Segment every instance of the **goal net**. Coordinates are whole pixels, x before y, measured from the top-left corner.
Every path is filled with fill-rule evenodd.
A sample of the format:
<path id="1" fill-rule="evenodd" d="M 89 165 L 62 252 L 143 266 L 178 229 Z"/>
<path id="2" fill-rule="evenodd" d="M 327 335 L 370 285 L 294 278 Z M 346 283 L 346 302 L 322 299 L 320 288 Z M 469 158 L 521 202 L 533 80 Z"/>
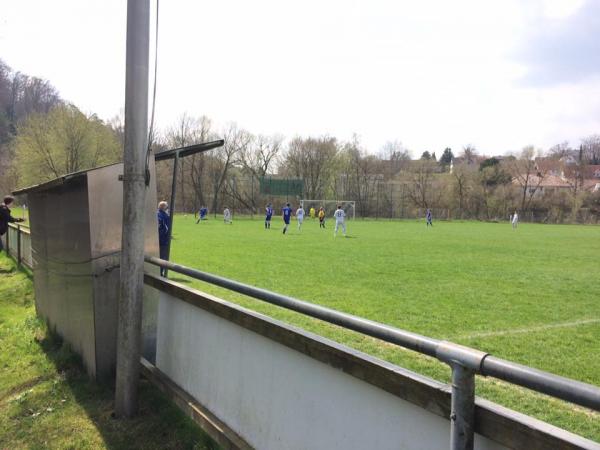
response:
<path id="1" fill-rule="evenodd" d="M 355 201 L 341 200 L 323 200 L 303 199 L 299 201 L 304 210 L 307 217 L 309 217 L 311 207 L 315 209 L 315 216 L 317 216 L 320 208 L 323 207 L 326 215 L 326 219 L 331 219 L 339 204 L 345 212 L 347 220 L 355 220 Z"/>

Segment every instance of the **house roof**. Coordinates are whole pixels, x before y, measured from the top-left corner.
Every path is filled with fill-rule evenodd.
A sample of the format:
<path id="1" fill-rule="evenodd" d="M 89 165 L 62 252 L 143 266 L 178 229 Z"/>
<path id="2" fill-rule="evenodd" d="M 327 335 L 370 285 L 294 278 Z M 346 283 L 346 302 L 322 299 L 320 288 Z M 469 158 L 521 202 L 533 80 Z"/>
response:
<path id="1" fill-rule="evenodd" d="M 600 179 L 600 165 L 584 165 L 582 166 L 566 166 L 564 169 L 564 176 L 569 178 L 577 176 L 577 172 L 581 171 L 584 179 Z"/>
<path id="2" fill-rule="evenodd" d="M 532 187 L 541 188 L 570 188 L 571 184 L 559 176 L 550 174 L 542 177 L 535 175 L 530 175 L 527 181 L 528 186 Z M 523 186 L 523 178 L 513 178 L 513 184 Z"/>

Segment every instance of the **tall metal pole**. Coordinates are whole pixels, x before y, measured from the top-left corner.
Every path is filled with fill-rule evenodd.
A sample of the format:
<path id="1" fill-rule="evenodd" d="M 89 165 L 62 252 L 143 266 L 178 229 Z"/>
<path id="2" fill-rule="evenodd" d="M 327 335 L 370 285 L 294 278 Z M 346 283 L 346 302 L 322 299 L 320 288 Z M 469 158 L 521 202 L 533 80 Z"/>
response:
<path id="1" fill-rule="evenodd" d="M 174 157 L 172 182 L 171 197 L 169 207 L 169 222 L 168 235 L 167 256 L 167 260 L 170 260 L 170 253 L 171 247 L 173 226 L 174 222 L 175 204 L 177 189 L 177 178 L 180 153 L 176 152 Z M 167 277 L 168 275 L 168 270 L 164 270 L 164 276 Z"/>
<path id="2" fill-rule="evenodd" d="M 118 312 L 117 358 L 115 405 L 115 412 L 118 417 L 131 417 L 137 412 L 138 386 L 140 365 L 142 304 L 143 298 L 144 242 L 145 199 L 146 195 L 145 168 L 148 133 L 148 81 L 150 0 L 128 0 L 127 5 L 126 83 L 125 102 L 125 135 L 123 189 L 123 220 L 120 289 L 120 298 Z"/>
<path id="3" fill-rule="evenodd" d="M 232 180 L 232 208 L 231 215 L 233 219 L 235 215 L 235 203 L 236 185 L 236 180 L 234 177 Z"/>
<path id="4" fill-rule="evenodd" d="M 405 187 L 404 183 L 402 183 L 401 200 L 401 209 L 400 218 L 403 219 L 404 217 L 404 187 Z"/>
<path id="5" fill-rule="evenodd" d="M 377 181 L 376 186 L 376 220 L 378 220 L 379 210 L 379 181 Z"/>
<path id="6" fill-rule="evenodd" d="M 390 219 L 393 219 L 393 207 L 394 209 L 393 200 L 393 183 L 390 182 Z"/>

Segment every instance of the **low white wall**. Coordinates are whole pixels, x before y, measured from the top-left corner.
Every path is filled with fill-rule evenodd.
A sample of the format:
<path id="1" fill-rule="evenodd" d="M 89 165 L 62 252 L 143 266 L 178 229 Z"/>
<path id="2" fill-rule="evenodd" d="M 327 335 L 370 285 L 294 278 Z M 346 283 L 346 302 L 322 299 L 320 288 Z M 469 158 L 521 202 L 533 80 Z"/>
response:
<path id="1" fill-rule="evenodd" d="M 332 367 L 203 310 L 161 292 L 158 317 L 156 366 L 171 379 L 217 416 L 256 449 L 404 449 L 425 450 L 449 448 L 450 422 L 436 415 Z M 481 436 L 476 436 L 475 448 L 480 449 L 499 449 L 503 447 Z"/>

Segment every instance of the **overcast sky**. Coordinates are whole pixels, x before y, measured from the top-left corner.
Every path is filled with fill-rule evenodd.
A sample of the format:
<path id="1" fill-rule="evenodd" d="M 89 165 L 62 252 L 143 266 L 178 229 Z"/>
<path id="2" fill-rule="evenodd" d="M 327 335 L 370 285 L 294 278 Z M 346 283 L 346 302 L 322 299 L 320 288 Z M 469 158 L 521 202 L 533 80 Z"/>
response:
<path id="1" fill-rule="evenodd" d="M 581 137 L 600 132 L 600 0 L 506 0 L 493 2 L 477 0 L 363 0 L 305 0 L 301 2 L 281 0 L 163 0 L 160 5 L 160 20 L 157 125 L 162 128 L 172 125 L 184 112 L 194 116 L 207 115 L 220 125 L 233 120 L 253 133 L 295 135 L 331 134 L 343 140 L 357 133 L 370 151 L 377 152 L 386 141 L 399 140 L 418 157 L 424 149 L 440 154 L 447 145 L 457 154 L 465 144 L 471 144 L 487 155 L 517 151 L 529 144 L 544 148 L 566 140 L 577 146 Z M 0 57 L 14 69 L 49 80 L 65 98 L 87 112 L 94 112 L 107 119 L 122 111 L 124 99 L 126 0 L 0 0 Z"/>

